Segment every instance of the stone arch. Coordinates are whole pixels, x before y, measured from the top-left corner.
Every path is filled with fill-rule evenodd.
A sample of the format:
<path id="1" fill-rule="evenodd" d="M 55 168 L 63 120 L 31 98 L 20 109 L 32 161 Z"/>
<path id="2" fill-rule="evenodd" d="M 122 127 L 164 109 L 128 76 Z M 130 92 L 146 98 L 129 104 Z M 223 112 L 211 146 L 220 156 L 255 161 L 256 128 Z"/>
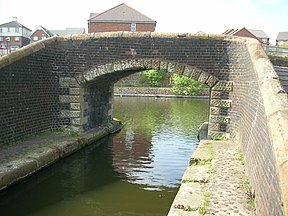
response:
<path id="1" fill-rule="evenodd" d="M 70 96 L 60 96 L 60 101 L 66 99 L 70 100 L 70 110 L 61 110 L 61 117 L 70 118 L 71 126 L 79 130 L 84 131 L 92 128 L 96 125 L 91 123 L 89 119 L 98 119 L 88 115 L 92 113 L 88 111 L 94 109 L 98 105 L 93 105 L 89 99 L 92 91 L 95 98 L 99 97 L 98 100 L 104 100 L 106 104 L 99 104 L 97 109 L 101 109 L 101 115 L 105 117 L 101 120 L 100 118 L 96 121 L 98 125 L 107 125 L 112 119 L 113 95 L 113 83 L 122 78 L 136 72 L 143 70 L 156 69 L 166 70 L 169 73 L 176 73 L 180 75 L 186 76 L 198 81 L 210 87 L 210 99 L 208 131 L 208 135 L 212 138 L 226 139 L 230 139 L 230 122 L 231 124 L 230 110 L 232 102 L 229 98 L 229 94 L 233 89 L 233 82 L 225 80 L 220 80 L 216 77 L 207 73 L 201 69 L 185 64 L 159 59 L 144 58 L 142 59 L 132 59 L 116 61 L 94 66 L 83 73 L 78 74 L 72 78 L 63 78 L 62 82 L 69 86 Z M 99 91 L 99 96 L 94 92 Z M 94 108 L 90 108 L 92 104 Z"/>

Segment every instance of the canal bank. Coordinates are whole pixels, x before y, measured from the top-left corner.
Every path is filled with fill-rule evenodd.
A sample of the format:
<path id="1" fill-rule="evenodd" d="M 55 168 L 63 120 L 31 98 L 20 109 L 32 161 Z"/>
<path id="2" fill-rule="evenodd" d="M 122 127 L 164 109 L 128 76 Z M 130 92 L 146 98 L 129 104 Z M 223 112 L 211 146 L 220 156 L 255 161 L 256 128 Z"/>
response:
<path id="1" fill-rule="evenodd" d="M 190 163 L 183 176 L 181 185 L 168 214 L 168 216 L 189 216 L 212 215 L 217 215 L 222 216 L 226 215 L 241 216 L 255 215 L 255 198 L 245 174 L 243 157 L 239 145 L 231 141 L 222 141 L 204 140 L 200 142 L 198 147 L 191 157 Z"/>
<path id="2" fill-rule="evenodd" d="M 50 132 L 46 134 L 43 134 L 28 140 L 21 142 L 13 143 L 8 145 L 0 146 L 0 191 L 2 191 L 34 174 L 39 171 L 47 167 L 81 149 L 108 135 L 116 132 L 121 129 L 122 125 L 120 121 L 113 120 L 108 127 L 95 129 L 80 135 L 75 132 Z"/>
<path id="3" fill-rule="evenodd" d="M 209 92 L 207 91 L 203 92 L 203 94 L 195 96 L 185 95 L 173 94 L 170 87 L 121 87 L 118 86 L 114 87 L 114 96 L 127 97 L 147 97 L 162 98 L 160 97 L 167 98 L 189 98 L 208 99 L 209 97 Z"/>

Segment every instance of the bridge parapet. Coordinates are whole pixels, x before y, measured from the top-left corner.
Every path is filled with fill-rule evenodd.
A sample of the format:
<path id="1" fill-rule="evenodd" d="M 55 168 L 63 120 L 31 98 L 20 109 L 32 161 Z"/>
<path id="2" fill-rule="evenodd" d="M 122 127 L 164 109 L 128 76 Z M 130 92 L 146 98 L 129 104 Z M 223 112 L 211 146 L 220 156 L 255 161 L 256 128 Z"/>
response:
<path id="1" fill-rule="evenodd" d="M 230 138 L 241 143 L 245 159 L 245 165 L 252 185 L 256 192 L 256 199 L 258 207 L 259 215 L 283 215 L 284 211 L 288 212 L 287 171 L 287 142 L 288 108 L 287 95 L 280 84 L 279 79 L 260 44 L 256 40 L 248 39 L 206 35 L 150 33 L 137 33 L 115 32 L 107 34 L 91 34 L 80 36 L 57 37 L 36 43 L 0 58 L 0 145 L 18 141 L 28 136 L 32 136 L 56 128 L 67 126 L 83 131 L 100 126 L 105 126 L 111 121 L 113 110 L 113 83 L 126 76 L 144 69 L 163 69 L 170 73 L 175 73 L 185 75 L 208 85 L 211 89 L 211 102 L 209 122 L 209 132 L 211 136 L 226 139 Z"/>

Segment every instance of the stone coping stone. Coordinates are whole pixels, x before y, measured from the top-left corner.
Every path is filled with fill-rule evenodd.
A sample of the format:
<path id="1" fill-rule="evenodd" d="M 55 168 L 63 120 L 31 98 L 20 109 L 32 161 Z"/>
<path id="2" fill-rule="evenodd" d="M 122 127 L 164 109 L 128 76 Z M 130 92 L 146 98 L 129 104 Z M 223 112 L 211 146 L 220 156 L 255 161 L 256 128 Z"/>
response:
<path id="1" fill-rule="evenodd" d="M 122 128 L 122 125 L 120 121 L 114 121 L 107 127 L 90 131 L 77 137 L 71 137 L 67 136 L 65 139 L 57 140 L 57 138 L 51 142 L 47 142 L 44 135 L 43 140 L 46 144 L 45 145 L 37 140 L 38 143 L 33 150 L 29 150 L 28 152 L 24 152 L 16 158 L 6 161 L 0 165 L 0 191 L 2 191 L 17 183 L 48 166 L 60 160 L 60 159 L 68 156 L 82 148 L 112 133 L 116 132 Z"/>
<path id="2" fill-rule="evenodd" d="M 210 175 L 211 165 L 211 161 L 213 156 L 211 148 L 209 142 L 205 140 L 200 142 L 198 147 L 191 157 L 189 165 L 186 170 L 182 178 L 182 182 L 178 192 L 171 206 L 169 211 L 168 216 L 197 216 L 201 215 L 199 208 L 203 207 L 203 205 L 205 198 L 205 194 L 208 190 L 208 186 Z"/>

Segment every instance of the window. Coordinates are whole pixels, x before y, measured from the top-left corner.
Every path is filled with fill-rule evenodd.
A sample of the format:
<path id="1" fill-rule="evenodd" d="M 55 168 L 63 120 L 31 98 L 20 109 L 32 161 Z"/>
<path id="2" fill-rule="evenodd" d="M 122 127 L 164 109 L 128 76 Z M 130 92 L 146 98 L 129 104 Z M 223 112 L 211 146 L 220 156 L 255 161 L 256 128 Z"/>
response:
<path id="1" fill-rule="evenodd" d="M 33 36 L 33 41 L 38 41 L 38 36 Z"/>
<path id="2" fill-rule="evenodd" d="M 20 41 L 20 37 L 17 37 L 16 35 L 15 40 L 16 41 Z"/>
<path id="3" fill-rule="evenodd" d="M 3 40 L 3 37 L 1 35 L 0 37 L 0 42 L 4 41 Z"/>
<path id="4" fill-rule="evenodd" d="M 10 27 L 8 27 L 7 30 L 7 32 L 10 32 Z"/>
<path id="5" fill-rule="evenodd" d="M 0 33 L 2 33 L 2 28 L 0 28 Z"/>
<path id="6" fill-rule="evenodd" d="M 19 33 L 19 27 L 16 27 L 15 29 L 15 33 Z"/>
<path id="7" fill-rule="evenodd" d="M 136 23 L 131 23 L 131 30 L 132 32 L 136 32 Z"/>
<path id="8" fill-rule="evenodd" d="M 267 39 L 262 38 L 264 39 L 261 40 L 263 41 L 261 42 L 266 44 L 267 43 Z"/>

